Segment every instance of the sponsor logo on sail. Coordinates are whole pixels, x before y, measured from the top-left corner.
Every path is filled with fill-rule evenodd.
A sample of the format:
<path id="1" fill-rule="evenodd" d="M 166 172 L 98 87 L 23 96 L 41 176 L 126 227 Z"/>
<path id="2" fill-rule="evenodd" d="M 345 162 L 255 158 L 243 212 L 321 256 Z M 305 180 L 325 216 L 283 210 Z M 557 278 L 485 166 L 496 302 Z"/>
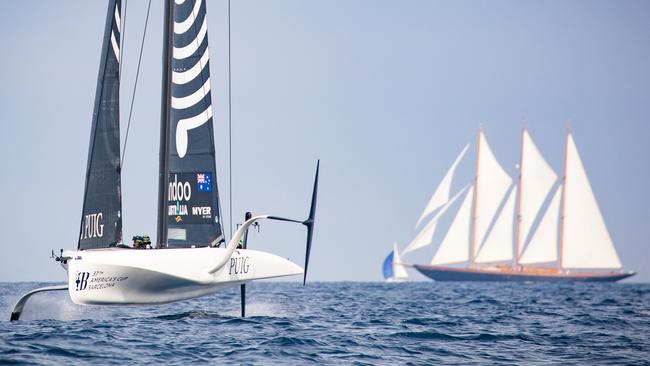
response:
<path id="1" fill-rule="evenodd" d="M 178 181 L 178 178 L 176 174 L 174 174 L 174 181 L 169 181 L 168 200 L 171 201 L 190 201 L 192 194 L 191 186 L 189 182 Z"/>
<path id="2" fill-rule="evenodd" d="M 103 237 L 103 232 L 104 224 L 100 224 L 103 220 L 103 213 L 95 213 L 84 215 L 84 220 L 80 237 L 81 240 L 91 238 Z"/>
<path id="3" fill-rule="evenodd" d="M 195 215 L 200 216 L 206 218 L 210 218 L 211 216 L 211 207 L 192 207 L 192 215 Z"/>
<path id="4" fill-rule="evenodd" d="M 190 173 L 178 172 L 169 174 L 168 187 L 168 202 L 167 209 L 168 223 L 173 224 L 194 224 L 211 223 L 217 218 L 213 211 L 214 205 L 214 197 L 212 189 L 213 177 L 213 172 L 194 172 Z"/>
<path id="5" fill-rule="evenodd" d="M 168 215 L 173 216 L 180 216 L 187 215 L 188 213 L 188 209 L 186 204 L 180 204 L 180 202 L 178 202 L 174 205 L 169 205 L 168 210 Z"/>

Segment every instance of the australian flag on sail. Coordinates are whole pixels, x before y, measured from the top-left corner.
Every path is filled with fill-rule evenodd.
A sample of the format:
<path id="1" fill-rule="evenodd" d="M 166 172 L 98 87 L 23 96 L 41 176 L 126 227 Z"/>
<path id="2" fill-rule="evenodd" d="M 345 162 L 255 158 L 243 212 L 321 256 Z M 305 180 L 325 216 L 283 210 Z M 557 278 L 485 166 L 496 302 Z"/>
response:
<path id="1" fill-rule="evenodd" d="M 211 192 L 212 190 L 212 174 L 210 173 L 198 173 L 197 176 L 197 190 L 200 192 Z"/>

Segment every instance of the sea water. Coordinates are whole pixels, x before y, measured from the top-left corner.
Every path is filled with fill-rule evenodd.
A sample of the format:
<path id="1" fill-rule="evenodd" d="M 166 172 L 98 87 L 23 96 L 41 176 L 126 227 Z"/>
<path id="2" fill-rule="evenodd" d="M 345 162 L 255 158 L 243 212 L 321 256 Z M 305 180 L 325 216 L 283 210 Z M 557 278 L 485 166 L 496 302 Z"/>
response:
<path id="1" fill-rule="evenodd" d="M 263 364 L 286 365 L 321 364 L 394 365 L 471 364 L 563 364 L 627 364 L 648 365 L 650 357 L 650 284 L 588 284 L 444 283 L 424 282 L 391 284 L 377 283 L 308 283 L 306 287 L 294 282 L 260 282 L 247 285 L 247 318 L 240 318 L 239 288 L 192 300 L 156 306 L 138 307 L 75 306 L 64 292 L 35 295 L 28 303 L 20 322 L 8 322 L 13 304 L 21 294 L 46 283 L 0 283 L 0 364 L 88 365 L 107 364 Z"/>

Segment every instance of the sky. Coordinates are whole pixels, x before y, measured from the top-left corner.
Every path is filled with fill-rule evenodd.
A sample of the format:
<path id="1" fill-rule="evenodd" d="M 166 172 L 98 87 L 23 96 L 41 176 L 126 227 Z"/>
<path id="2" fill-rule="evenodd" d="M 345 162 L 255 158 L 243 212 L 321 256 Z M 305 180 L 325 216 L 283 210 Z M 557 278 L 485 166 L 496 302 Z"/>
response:
<path id="1" fill-rule="evenodd" d="M 526 126 L 545 158 L 558 174 L 562 171 L 565 129 L 570 126 L 607 226 L 626 269 L 641 271 L 632 281 L 650 282 L 650 163 L 650 3 L 646 1 L 544 1 L 312 0 L 233 0 L 231 6 L 232 144 L 232 177 L 228 167 L 228 46 L 227 1 L 207 0 L 218 181 L 227 225 L 231 177 L 233 222 L 240 223 L 246 211 L 303 219 L 307 216 L 316 160 L 321 159 L 320 189 L 309 279 L 315 281 L 381 281 L 381 264 L 395 240 L 402 249 L 417 233 L 413 227 L 434 190 L 463 145 L 475 142 L 477 129 L 481 125 L 500 164 L 515 178 L 519 156 L 521 129 Z M 25 1 L 4 4 L 0 19 L 3 55 L 0 59 L 0 126 L 0 191 L 3 208 L 0 212 L 1 250 L 0 281 L 63 281 L 66 273 L 49 257 L 50 251 L 77 246 L 87 153 L 106 7 L 102 1 Z M 162 2 L 153 0 L 123 170 L 123 235 L 156 234 L 162 38 Z M 145 0 L 127 1 L 121 92 L 122 136 L 125 132 L 147 5 Z M 263 221 L 260 232 L 252 235 L 249 247 L 279 254 L 303 264 L 305 232 L 301 226 Z M 409 263 L 428 263 L 445 231 L 438 231 L 432 245 L 402 258 Z M 473 145 L 453 184 L 454 192 L 472 179 Z"/>

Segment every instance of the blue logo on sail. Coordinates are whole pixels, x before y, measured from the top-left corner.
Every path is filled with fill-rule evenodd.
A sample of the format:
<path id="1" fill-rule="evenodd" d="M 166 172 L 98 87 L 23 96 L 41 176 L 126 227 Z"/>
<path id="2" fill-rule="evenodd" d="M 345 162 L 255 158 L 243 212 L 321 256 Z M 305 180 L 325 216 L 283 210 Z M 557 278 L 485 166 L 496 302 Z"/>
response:
<path id="1" fill-rule="evenodd" d="M 197 190 L 200 192 L 210 192 L 212 191 L 211 186 L 212 188 L 212 184 L 211 173 L 197 173 Z"/>

